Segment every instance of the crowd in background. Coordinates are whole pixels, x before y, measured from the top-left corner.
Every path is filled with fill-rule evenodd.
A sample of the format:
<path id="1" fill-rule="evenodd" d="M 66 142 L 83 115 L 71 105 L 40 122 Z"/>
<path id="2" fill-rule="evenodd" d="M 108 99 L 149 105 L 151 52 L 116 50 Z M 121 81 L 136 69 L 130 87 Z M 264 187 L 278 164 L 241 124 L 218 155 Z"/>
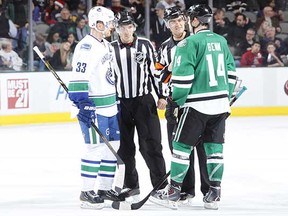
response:
<path id="1" fill-rule="evenodd" d="M 237 67 L 288 66 L 287 56 L 288 54 L 288 16 L 286 0 L 251 0 L 247 1 L 219 0 L 213 0 L 213 31 L 224 36 L 227 40 L 229 46 L 234 57 L 235 61 Z M 75 46 L 85 35 L 89 34 L 90 30 L 87 24 L 87 4 L 86 0 L 32 0 L 33 20 L 33 45 L 37 45 L 45 57 L 56 70 L 71 70 L 71 62 Z M 0 0 L 0 67 L 1 71 L 23 71 L 27 70 L 28 60 L 28 39 L 29 35 L 28 26 L 28 0 Z M 151 0 L 150 15 L 150 38 L 157 50 L 163 41 L 167 40 L 171 35 L 170 30 L 166 26 L 163 18 L 165 9 L 177 5 L 185 12 L 191 5 L 199 3 L 207 3 L 207 1 L 199 0 Z M 115 13 L 124 10 L 128 10 L 133 14 L 137 27 L 136 34 L 145 37 L 145 0 L 97 0 L 92 2 L 92 6 L 101 5 L 109 8 Z M 34 52 L 34 71 L 46 71 L 45 66 L 38 57 Z M 107 39 L 111 40 L 115 39 L 113 34 Z M 191 30 L 187 25 L 187 29 Z"/>

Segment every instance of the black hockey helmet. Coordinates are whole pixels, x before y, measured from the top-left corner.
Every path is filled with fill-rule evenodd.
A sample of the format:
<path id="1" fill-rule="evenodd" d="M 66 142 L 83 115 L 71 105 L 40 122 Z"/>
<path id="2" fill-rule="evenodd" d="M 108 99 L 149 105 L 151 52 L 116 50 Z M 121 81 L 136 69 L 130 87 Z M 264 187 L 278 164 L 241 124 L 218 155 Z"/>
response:
<path id="1" fill-rule="evenodd" d="M 135 22 L 133 17 L 131 13 L 127 11 L 122 11 L 118 13 L 115 16 L 115 21 L 116 27 L 123 25 L 125 25 L 134 24 L 135 26 Z"/>
<path id="2" fill-rule="evenodd" d="M 173 7 L 172 7 L 165 9 L 164 14 L 164 20 L 167 22 L 172 19 L 178 18 L 178 17 L 182 15 L 183 17 L 184 15 L 184 14 L 180 9 L 179 7 L 175 6 Z"/>
<path id="3" fill-rule="evenodd" d="M 204 24 L 208 24 L 211 20 L 213 15 L 211 8 L 207 5 L 203 4 L 196 4 L 198 5 L 193 5 L 187 10 L 187 14 L 190 18 L 190 20 L 193 20 L 196 16 L 200 23 Z"/>

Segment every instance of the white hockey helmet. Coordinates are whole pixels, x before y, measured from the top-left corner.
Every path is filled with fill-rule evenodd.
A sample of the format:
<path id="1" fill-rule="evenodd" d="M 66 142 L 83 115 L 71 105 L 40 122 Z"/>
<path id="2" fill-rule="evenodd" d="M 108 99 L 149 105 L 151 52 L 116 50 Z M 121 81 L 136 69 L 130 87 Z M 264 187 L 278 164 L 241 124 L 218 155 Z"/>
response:
<path id="1" fill-rule="evenodd" d="M 113 11 L 110 10 L 104 7 L 100 6 L 96 6 L 96 7 L 91 8 L 88 14 L 88 23 L 90 28 L 94 28 L 95 30 L 97 22 L 100 21 L 104 23 L 106 29 L 109 28 L 109 24 L 114 20 L 114 15 Z"/>

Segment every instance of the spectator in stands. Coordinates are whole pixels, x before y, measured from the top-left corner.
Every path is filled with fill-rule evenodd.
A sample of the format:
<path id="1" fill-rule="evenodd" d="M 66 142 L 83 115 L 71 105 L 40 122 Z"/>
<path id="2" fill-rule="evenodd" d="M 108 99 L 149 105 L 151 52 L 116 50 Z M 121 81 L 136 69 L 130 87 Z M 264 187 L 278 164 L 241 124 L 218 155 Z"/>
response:
<path id="1" fill-rule="evenodd" d="M 20 71 L 23 64 L 23 61 L 18 55 L 12 48 L 12 43 L 11 39 L 5 39 L 1 41 L 1 48 L 0 52 L 1 64 L 0 66 L 2 70 L 11 70 Z"/>
<path id="2" fill-rule="evenodd" d="M 77 22 L 77 20 L 80 16 L 81 17 L 85 20 L 85 23 L 88 23 L 88 18 L 86 14 L 86 5 L 84 3 L 80 2 L 77 6 L 77 9 L 72 11 L 71 14 L 71 18 L 72 22 Z"/>
<path id="3" fill-rule="evenodd" d="M 259 39 L 260 40 L 265 37 L 265 33 L 269 26 L 269 22 L 265 20 L 263 20 L 263 21 L 258 28 L 255 26 L 257 31 L 257 35 Z"/>
<path id="4" fill-rule="evenodd" d="M 248 50 L 252 48 L 250 47 L 254 44 L 255 38 L 255 34 L 256 34 L 254 29 L 252 28 L 248 28 L 250 29 L 247 29 L 246 33 L 245 40 L 239 42 L 239 45 L 238 43 L 235 51 L 235 55 L 240 56 L 241 56 Z"/>
<path id="5" fill-rule="evenodd" d="M 17 34 L 17 29 L 15 25 L 12 21 L 13 20 L 8 19 L 5 15 L 5 8 L 2 7 L 4 6 L 0 6 L 0 30 L 1 28 L 0 34 L 0 38 L 16 38 Z"/>
<path id="6" fill-rule="evenodd" d="M 54 0 L 49 0 L 49 4 L 45 7 L 44 11 L 45 15 L 44 18 L 44 22 L 49 25 L 55 24 L 57 21 L 56 16 L 55 18 L 55 14 L 57 14 L 57 12 L 52 12 L 55 11 L 57 7 L 57 11 L 59 6 L 55 6 L 54 4 Z"/>
<path id="7" fill-rule="evenodd" d="M 232 46 L 237 47 L 237 44 L 245 40 L 246 34 L 248 28 L 253 28 L 253 24 L 251 22 L 245 15 L 241 13 L 237 13 L 236 15 L 235 13 L 235 19 L 231 24 L 229 28 L 228 37 L 227 37 L 229 45 Z"/>
<path id="8" fill-rule="evenodd" d="M 106 5 L 105 4 L 105 0 L 96 0 L 96 5 L 94 6 L 101 6 L 105 7 Z M 111 6 L 112 5 L 109 6 L 110 8 Z M 110 3 L 112 4 L 112 2 Z"/>
<path id="9" fill-rule="evenodd" d="M 111 9 L 114 13 L 115 14 L 116 14 L 126 9 L 125 8 L 121 3 L 121 0 L 112 0 L 112 4 Z"/>
<path id="10" fill-rule="evenodd" d="M 184 0 L 159 0 L 159 2 L 161 2 L 165 7 L 165 9 L 168 8 L 176 6 L 178 6 L 183 12 L 186 8 Z"/>
<path id="11" fill-rule="evenodd" d="M 213 30 L 214 32 L 223 36 L 227 39 L 229 27 L 230 23 L 229 19 L 226 17 L 225 16 L 225 11 L 221 8 L 217 8 L 213 15 Z"/>
<path id="12" fill-rule="evenodd" d="M 268 6 L 264 7 L 262 15 L 263 16 L 258 17 L 255 24 L 256 29 L 259 29 L 259 27 L 264 20 L 266 20 L 268 23 L 268 25 L 275 28 L 277 33 L 280 33 L 281 31 L 280 25 L 280 21 L 278 16 L 275 16 L 275 12 L 274 12 L 272 7 Z"/>
<path id="13" fill-rule="evenodd" d="M 240 65 L 242 67 L 258 67 L 262 66 L 263 62 L 262 55 L 260 51 L 261 46 L 260 43 L 255 41 L 251 47 L 251 49 L 246 51 L 242 56 L 241 58 Z"/>
<path id="14" fill-rule="evenodd" d="M 32 19 L 37 25 L 37 23 L 41 23 L 42 22 L 41 17 L 41 8 L 38 1 L 37 0 L 33 0 L 32 3 Z"/>
<path id="15" fill-rule="evenodd" d="M 47 54 L 46 56 L 48 59 L 53 57 L 54 53 L 60 48 L 61 42 L 63 40 L 61 40 L 59 32 L 57 32 L 49 31 L 45 45 L 46 46 Z"/>
<path id="16" fill-rule="evenodd" d="M 71 44 L 70 49 L 70 50 L 73 55 L 76 46 L 78 42 L 79 41 L 77 41 L 74 33 L 70 32 L 68 35 L 67 41 Z"/>
<path id="17" fill-rule="evenodd" d="M 71 21 L 70 16 L 71 16 L 70 12 L 68 8 L 63 8 L 61 11 L 61 15 L 57 22 L 52 26 L 50 31 L 57 32 L 59 32 L 61 40 L 67 40 L 69 29 L 74 26 L 74 23 Z"/>
<path id="18" fill-rule="evenodd" d="M 284 64 L 280 56 L 276 51 L 276 47 L 275 43 L 271 42 L 268 42 L 267 47 L 267 53 L 264 58 L 264 65 L 268 67 L 283 67 L 284 65 Z"/>
<path id="19" fill-rule="evenodd" d="M 132 15 L 137 26 L 136 27 L 136 34 L 140 36 L 143 35 L 145 35 L 144 29 L 145 25 L 145 7 L 144 0 L 129 0 L 127 5 L 129 13 L 130 11 Z"/>
<path id="20" fill-rule="evenodd" d="M 277 52 L 280 56 L 283 55 L 287 55 L 287 50 L 288 52 L 287 46 L 283 41 L 281 38 L 277 38 L 276 35 L 276 31 L 274 27 L 268 27 L 265 33 L 265 37 L 260 40 L 262 51 L 261 49 L 263 55 L 267 54 L 267 46 L 269 42 L 274 42 L 274 43 L 276 47 L 276 54 Z"/>
<path id="21" fill-rule="evenodd" d="M 56 70 L 71 70 L 72 68 L 72 64 L 71 66 L 72 60 L 72 56 L 73 58 L 70 48 L 71 44 L 67 41 L 63 42 L 62 42 L 59 50 L 57 50 L 50 61 L 49 61 L 52 67 Z"/>
<path id="22" fill-rule="evenodd" d="M 37 33 L 35 37 L 35 40 L 32 47 L 37 46 L 41 52 L 44 56 L 46 58 L 47 53 L 45 44 L 46 42 L 45 36 L 40 33 Z M 45 69 L 45 65 L 38 55 L 34 52 L 34 64 L 35 70 L 42 71 L 46 70 Z"/>
<path id="23" fill-rule="evenodd" d="M 84 17 L 83 16 L 79 16 L 76 21 L 76 26 L 74 26 L 70 27 L 69 32 L 73 32 L 76 37 L 76 41 L 79 41 L 88 34 L 89 34 L 90 30 L 89 26 L 87 25 Z"/>
<path id="24" fill-rule="evenodd" d="M 157 51 L 162 43 L 163 42 L 171 36 L 171 32 L 170 31 L 167 27 L 164 21 L 164 15 L 165 7 L 162 2 L 158 2 L 156 5 L 155 10 L 156 15 L 151 18 L 150 29 L 151 27 L 151 33 L 150 37 L 151 41 L 155 46 L 155 47 Z"/>
<path id="25" fill-rule="evenodd" d="M 53 18 L 57 21 L 59 21 L 59 19 L 61 16 L 61 12 L 62 10 L 65 6 L 65 2 L 62 0 L 55 0 L 54 3 L 54 10 L 53 10 L 51 15 L 52 15 Z"/>

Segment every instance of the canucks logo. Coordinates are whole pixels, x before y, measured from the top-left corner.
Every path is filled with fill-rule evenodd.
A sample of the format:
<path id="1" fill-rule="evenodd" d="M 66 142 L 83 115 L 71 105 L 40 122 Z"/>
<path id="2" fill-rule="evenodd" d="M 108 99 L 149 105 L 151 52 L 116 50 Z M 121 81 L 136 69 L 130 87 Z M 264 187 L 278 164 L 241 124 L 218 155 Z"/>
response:
<path id="1" fill-rule="evenodd" d="M 139 64 L 143 64 L 145 60 L 145 54 L 142 52 L 136 52 L 134 55 L 134 60 Z"/>
<path id="2" fill-rule="evenodd" d="M 115 80 L 113 72 L 111 68 L 109 68 L 106 73 L 106 78 L 108 82 L 112 85 L 115 85 Z"/>

